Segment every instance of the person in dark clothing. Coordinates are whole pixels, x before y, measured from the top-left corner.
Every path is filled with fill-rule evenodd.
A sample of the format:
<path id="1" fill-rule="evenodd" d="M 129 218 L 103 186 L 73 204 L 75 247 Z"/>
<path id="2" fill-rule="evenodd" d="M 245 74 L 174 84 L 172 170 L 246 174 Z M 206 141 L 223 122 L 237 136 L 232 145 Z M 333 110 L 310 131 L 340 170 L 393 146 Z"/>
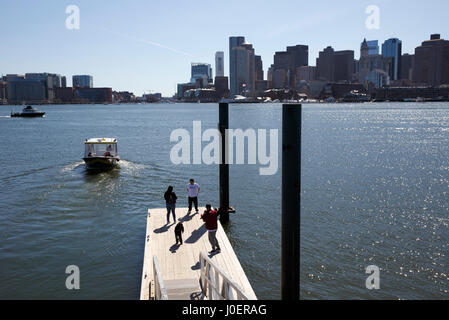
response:
<path id="1" fill-rule="evenodd" d="M 182 223 L 180 221 L 176 226 L 174 231 L 175 233 L 176 243 L 177 245 L 179 241 L 180 245 L 184 244 L 183 243 L 182 236 L 183 231 L 184 233 L 184 228 Z"/>
<path id="2" fill-rule="evenodd" d="M 205 223 L 208 234 L 209 242 L 211 243 L 212 249 L 211 254 L 220 253 L 221 251 L 218 241 L 216 238 L 216 234 L 218 227 L 218 218 L 219 214 L 216 210 L 212 210 L 212 209 L 211 205 L 207 204 L 206 206 L 206 210 L 202 216 L 201 217 L 201 218 Z"/>
<path id="3" fill-rule="evenodd" d="M 171 223 L 170 222 L 170 212 L 172 212 L 174 223 L 176 223 L 176 217 L 175 213 L 177 196 L 176 195 L 173 191 L 173 187 L 171 186 L 170 185 L 164 195 L 165 201 L 166 199 L 167 217 L 167 224 Z"/>

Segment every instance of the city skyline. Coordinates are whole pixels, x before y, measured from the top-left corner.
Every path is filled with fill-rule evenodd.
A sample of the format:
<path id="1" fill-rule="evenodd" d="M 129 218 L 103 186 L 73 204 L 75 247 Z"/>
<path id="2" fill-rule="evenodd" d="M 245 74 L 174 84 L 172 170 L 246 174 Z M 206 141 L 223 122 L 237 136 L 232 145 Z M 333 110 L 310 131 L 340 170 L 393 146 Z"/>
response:
<path id="1" fill-rule="evenodd" d="M 363 39 L 378 40 L 380 45 L 389 38 L 399 38 L 403 43 L 402 53 L 411 53 L 431 34 L 441 33 L 443 38 L 449 38 L 444 32 L 448 26 L 443 14 L 449 6 L 445 1 L 433 1 L 433 6 L 414 3 L 403 6 L 402 2 L 378 1 L 381 22 L 379 30 L 368 30 L 365 26 L 367 2 L 354 2 L 342 12 L 335 3 L 328 2 L 329 9 L 324 12 L 312 4 L 282 1 L 270 11 L 245 3 L 238 3 L 241 11 L 235 13 L 233 19 L 228 21 L 233 5 L 224 7 L 201 1 L 193 9 L 184 3 L 160 4 L 148 4 L 143 1 L 135 1 L 122 8 L 119 4 L 99 1 L 94 4 L 83 1 L 73 2 L 80 7 L 81 22 L 80 30 L 67 30 L 64 25 L 66 17 L 65 10 L 67 3 L 56 4 L 48 2 L 32 3 L 19 1 L 4 4 L 0 17 L 4 28 L 19 19 L 23 22 L 5 35 L 0 44 L 3 58 L 0 62 L 0 74 L 44 72 L 61 74 L 71 80 L 71 75 L 88 74 L 93 76 L 97 87 L 110 87 L 118 91 L 132 91 L 137 95 L 150 92 L 162 92 L 164 96 L 172 96 L 176 91 L 176 83 L 182 82 L 190 73 L 191 62 L 197 61 L 214 65 L 215 51 L 225 51 L 225 76 L 229 76 L 229 36 L 242 35 L 251 43 L 262 58 L 265 74 L 273 61 L 274 54 L 288 46 L 303 44 L 309 46 L 309 65 L 314 65 L 319 52 L 331 45 L 336 51 L 355 50 L 355 59 L 359 58 L 360 43 Z M 223 13 L 198 32 L 193 28 L 195 19 L 214 9 L 219 10 Z M 192 33 L 181 32 L 183 24 L 192 26 Z M 416 23 L 417 19 L 430 21 L 422 26 Z M 127 23 L 120 30 L 115 27 L 121 21 Z M 268 19 L 282 13 L 285 19 Z M 305 17 L 294 13 L 304 11 L 310 13 Z M 173 21 L 183 16 L 192 18 Z M 135 16 L 132 20 L 126 16 L 131 13 Z M 285 10 L 286 4 L 293 10 Z"/>

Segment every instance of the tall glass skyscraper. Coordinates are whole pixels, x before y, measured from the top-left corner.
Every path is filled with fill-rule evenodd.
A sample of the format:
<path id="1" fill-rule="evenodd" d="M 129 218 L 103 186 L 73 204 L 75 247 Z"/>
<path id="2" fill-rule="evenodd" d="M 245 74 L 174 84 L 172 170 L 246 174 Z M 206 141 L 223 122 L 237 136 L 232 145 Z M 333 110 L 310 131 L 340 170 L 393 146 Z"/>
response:
<path id="1" fill-rule="evenodd" d="M 400 78 L 401 70 L 402 45 L 402 43 L 398 38 L 393 38 L 385 41 L 382 46 L 382 56 L 385 58 L 391 58 L 388 64 L 389 68 L 388 72 L 391 80 L 397 80 Z"/>
<path id="2" fill-rule="evenodd" d="M 369 55 L 378 55 L 379 53 L 379 41 L 377 40 L 370 40 L 372 41 L 367 41 L 369 51 L 368 52 Z"/>
<path id="3" fill-rule="evenodd" d="M 245 38 L 242 36 L 237 36 L 235 37 L 230 37 L 229 40 L 229 46 L 230 68 L 230 74 L 229 72 L 230 80 L 230 92 L 231 96 L 233 96 L 240 93 L 239 90 L 239 86 L 237 76 L 238 65 L 237 62 L 238 50 L 234 49 L 240 47 L 244 42 L 245 44 Z"/>

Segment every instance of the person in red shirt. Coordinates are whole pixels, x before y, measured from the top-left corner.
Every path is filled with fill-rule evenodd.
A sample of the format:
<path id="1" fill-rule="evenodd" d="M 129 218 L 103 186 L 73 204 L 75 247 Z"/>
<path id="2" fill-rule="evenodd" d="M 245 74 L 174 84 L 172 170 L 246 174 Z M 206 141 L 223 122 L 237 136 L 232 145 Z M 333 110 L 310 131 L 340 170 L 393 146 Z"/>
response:
<path id="1" fill-rule="evenodd" d="M 208 237 L 212 247 L 212 251 L 210 253 L 212 254 L 221 252 L 218 241 L 216 238 L 216 234 L 218 227 L 218 215 L 219 215 L 217 211 L 212 209 L 211 205 L 207 204 L 206 206 L 206 210 L 202 216 L 201 214 L 201 218 L 205 223 L 206 228 L 208 232 Z"/>

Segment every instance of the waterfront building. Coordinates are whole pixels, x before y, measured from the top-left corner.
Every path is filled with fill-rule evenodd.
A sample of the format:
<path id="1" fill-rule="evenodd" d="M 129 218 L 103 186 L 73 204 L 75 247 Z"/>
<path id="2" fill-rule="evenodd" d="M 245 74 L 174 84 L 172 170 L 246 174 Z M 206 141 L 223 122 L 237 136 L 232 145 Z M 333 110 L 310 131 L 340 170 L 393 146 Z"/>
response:
<path id="1" fill-rule="evenodd" d="M 188 82 L 190 83 L 181 83 L 177 85 L 177 97 L 178 99 L 182 99 L 184 96 L 185 92 L 189 90 L 194 89 L 196 88 L 196 84 L 192 83 Z"/>
<path id="2" fill-rule="evenodd" d="M 13 104 L 20 103 L 39 103 L 43 102 L 48 101 L 48 93 L 46 85 L 43 81 L 32 80 L 20 78 L 16 78 L 18 79 L 11 80 L 7 82 L 9 102 Z"/>
<path id="3" fill-rule="evenodd" d="M 317 58 L 317 62 L 316 71 L 318 80 L 332 82 L 351 82 L 353 78 L 354 70 L 354 51 L 350 50 L 339 51 L 335 51 L 332 47 L 329 46 L 319 53 L 319 57 Z"/>
<path id="4" fill-rule="evenodd" d="M 112 88 L 88 88 L 78 87 L 74 89 L 74 99 L 79 102 L 96 103 L 112 103 Z"/>
<path id="5" fill-rule="evenodd" d="M 7 99 L 8 101 L 8 97 L 7 82 L 5 81 L 0 81 L 0 103 L 6 103 Z"/>
<path id="6" fill-rule="evenodd" d="M 67 80 L 66 76 L 62 76 L 61 79 L 61 86 L 62 88 L 66 88 L 67 86 Z"/>
<path id="7" fill-rule="evenodd" d="M 402 41 L 396 38 L 392 38 L 385 41 L 382 46 L 382 56 L 385 58 L 391 58 L 389 61 L 388 72 L 391 80 L 397 80 L 400 78 L 401 72 L 402 45 Z"/>
<path id="8" fill-rule="evenodd" d="M 413 71 L 413 81 L 416 83 L 438 86 L 444 84 L 449 84 L 449 41 L 442 39 L 439 34 L 431 35 L 431 39 L 422 43 L 423 44 L 415 49 L 415 55 Z"/>
<path id="9" fill-rule="evenodd" d="M 240 93 L 237 76 L 238 66 L 237 56 L 238 50 L 233 50 L 238 48 L 245 42 L 245 38 L 241 36 L 234 36 L 229 38 L 229 62 L 230 74 L 229 72 L 230 80 L 230 92 L 231 96 L 235 96 L 235 95 Z M 240 61 L 239 65 L 243 64 Z"/>
<path id="10" fill-rule="evenodd" d="M 218 77 L 224 77 L 224 52 L 220 51 L 215 53 L 215 76 Z"/>
<path id="11" fill-rule="evenodd" d="M 401 60 L 401 70 L 400 79 L 403 80 L 412 81 L 413 77 L 414 56 L 414 55 L 407 54 L 403 54 Z"/>
<path id="12" fill-rule="evenodd" d="M 222 77 L 217 76 L 215 77 L 214 86 L 216 91 L 216 95 L 217 101 L 221 99 L 221 98 L 225 98 L 229 96 L 229 90 L 228 81 L 228 77 L 226 77 L 222 76 Z"/>
<path id="13" fill-rule="evenodd" d="M 74 75 L 72 78 L 72 86 L 76 88 L 93 88 L 93 77 L 89 75 Z"/>
<path id="14" fill-rule="evenodd" d="M 73 87 L 57 87 L 59 88 L 55 88 L 55 102 L 60 103 L 70 103 L 73 101 L 74 95 L 74 91 Z"/>

